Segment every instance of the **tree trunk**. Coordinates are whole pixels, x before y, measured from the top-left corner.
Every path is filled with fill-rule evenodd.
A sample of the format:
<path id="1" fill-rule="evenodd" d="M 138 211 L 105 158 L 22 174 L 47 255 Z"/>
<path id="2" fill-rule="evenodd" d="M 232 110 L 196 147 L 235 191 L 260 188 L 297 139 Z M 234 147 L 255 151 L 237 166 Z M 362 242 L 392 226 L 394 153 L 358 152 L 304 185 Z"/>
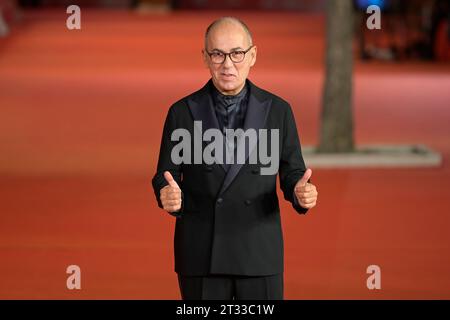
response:
<path id="1" fill-rule="evenodd" d="M 326 37 L 326 74 L 321 119 L 320 143 L 318 148 L 318 152 L 329 152 L 334 153 L 354 151 L 353 125 L 352 102 L 352 82 L 353 56 L 352 52 L 353 30 L 353 9 L 352 0 L 327 0 Z"/>

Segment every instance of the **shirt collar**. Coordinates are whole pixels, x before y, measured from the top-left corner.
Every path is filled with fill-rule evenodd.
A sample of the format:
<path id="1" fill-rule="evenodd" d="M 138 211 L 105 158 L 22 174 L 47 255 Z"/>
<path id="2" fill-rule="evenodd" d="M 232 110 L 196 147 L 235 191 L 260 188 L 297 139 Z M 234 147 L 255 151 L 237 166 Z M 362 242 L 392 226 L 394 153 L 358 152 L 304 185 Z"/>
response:
<path id="1" fill-rule="evenodd" d="M 218 89 L 212 83 L 212 94 L 215 101 L 215 103 L 219 103 L 228 106 L 235 104 L 239 102 L 246 97 L 246 95 L 248 91 L 248 86 L 247 81 L 244 86 L 240 92 L 238 94 L 234 95 L 225 95 L 218 91 Z"/>

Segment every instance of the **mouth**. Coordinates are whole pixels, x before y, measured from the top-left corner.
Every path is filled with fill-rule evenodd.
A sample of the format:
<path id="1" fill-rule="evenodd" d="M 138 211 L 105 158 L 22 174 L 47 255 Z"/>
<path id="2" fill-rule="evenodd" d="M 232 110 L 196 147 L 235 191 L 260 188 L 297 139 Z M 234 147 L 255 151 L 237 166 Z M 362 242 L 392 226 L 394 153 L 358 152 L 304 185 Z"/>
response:
<path id="1" fill-rule="evenodd" d="M 230 73 L 221 73 L 221 76 L 226 79 L 231 79 L 235 77 L 235 75 Z"/>

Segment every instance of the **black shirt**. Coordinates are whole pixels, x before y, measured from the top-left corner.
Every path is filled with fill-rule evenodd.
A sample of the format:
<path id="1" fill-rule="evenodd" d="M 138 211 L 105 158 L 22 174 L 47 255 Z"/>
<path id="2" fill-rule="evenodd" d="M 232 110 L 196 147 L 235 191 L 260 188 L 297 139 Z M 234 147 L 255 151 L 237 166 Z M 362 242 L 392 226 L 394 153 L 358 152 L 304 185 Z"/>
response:
<path id="1" fill-rule="evenodd" d="M 236 95 L 225 95 L 221 93 L 212 84 L 212 95 L 216 117 L 217 117 L 221 131 L 225 134 L 225 129 L 232 129 L 243 128 L 244 124 L 245 118 L 248 102 L 248 85 L 246 84 L 240 92 Z"/>

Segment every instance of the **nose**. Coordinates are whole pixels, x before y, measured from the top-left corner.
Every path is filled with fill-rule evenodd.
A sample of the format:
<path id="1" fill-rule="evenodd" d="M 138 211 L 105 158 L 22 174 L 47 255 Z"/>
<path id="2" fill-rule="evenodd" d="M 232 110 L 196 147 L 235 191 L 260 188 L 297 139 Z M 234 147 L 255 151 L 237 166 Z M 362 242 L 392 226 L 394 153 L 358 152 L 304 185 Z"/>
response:
<path id="1" fill-rule="evenodd" d="M 226 55 L 225 60 L 223 63 L 224 66 L 228 68 L 233 66 L 234 65 L 232 61 L 230 56 L 228 55 Z"/>

